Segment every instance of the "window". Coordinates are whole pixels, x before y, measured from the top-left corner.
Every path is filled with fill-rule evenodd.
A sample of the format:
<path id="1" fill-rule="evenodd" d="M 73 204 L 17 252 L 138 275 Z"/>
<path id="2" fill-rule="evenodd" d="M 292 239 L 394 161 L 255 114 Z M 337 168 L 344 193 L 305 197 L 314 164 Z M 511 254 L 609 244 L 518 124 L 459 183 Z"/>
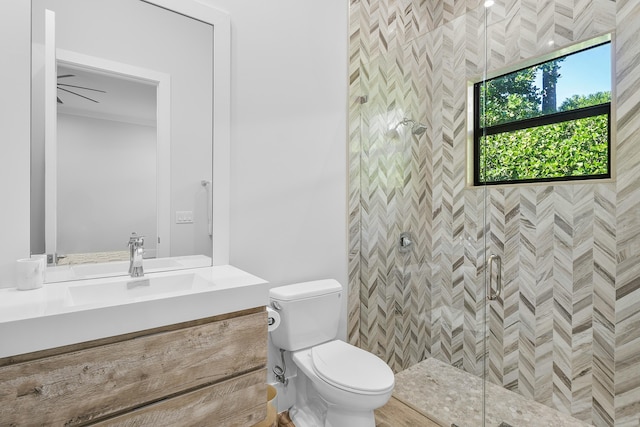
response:
<path id="1" fill-rule="evenodd" d="M 473 157 L 474 185 L 556 181 L 582 179 L 609 178 L 611 173 L 611 42 L 608 35 L 606 41 L 595 41 L 588 47 L 524 68 L 474 84 L 474 128 Z"/>

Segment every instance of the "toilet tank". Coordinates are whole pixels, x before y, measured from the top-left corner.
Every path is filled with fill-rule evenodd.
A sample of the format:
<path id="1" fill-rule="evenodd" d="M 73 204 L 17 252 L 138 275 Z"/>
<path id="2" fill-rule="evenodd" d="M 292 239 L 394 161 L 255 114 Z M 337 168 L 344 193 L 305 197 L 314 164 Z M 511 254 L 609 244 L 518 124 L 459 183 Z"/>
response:
<path id="1" fill-rule="evenodd" d="M 341 307 L 341 300 L 343 292 L 341 284 L 333 279 L 326 279 L 272 288 L 269 293 L 271 307 L 279 313 L 281 320 L 280 325 L 270 333 L 273 344 L 278 348 L 290 351 L 295 351 L 336 339 L 338 331 Z"/>

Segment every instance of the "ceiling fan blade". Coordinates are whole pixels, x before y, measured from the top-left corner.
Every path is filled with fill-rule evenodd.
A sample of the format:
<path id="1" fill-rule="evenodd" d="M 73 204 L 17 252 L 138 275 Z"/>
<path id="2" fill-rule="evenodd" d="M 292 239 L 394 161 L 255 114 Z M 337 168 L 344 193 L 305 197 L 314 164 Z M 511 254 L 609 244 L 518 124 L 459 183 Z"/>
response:
<path id="1" fill-rule="evenodd" d="M 61 90 L 70 93 L 83 98 L 91 101 L 97 103 L 99 103 L 99 101 L 95 100 L 85 96 L 69 90 L 62 88 L 59 87 L 56 89 Z"/>
<path id="2" fill-rule="evenodd" d="M 56 77 L 58 78 L 63 78 L 72 77 L 76 76 L 71 74 L 68 74 L 64 75 L 60 75 Z"/>
<path id="3" fill-rule="evenodd" d="M 106 91 L 102 90 L 85 87 L 67 84 L 64 84 L 58 83 L 57 86 L 71 87 L 75 88 L 82 89 L 99 92 L 104 93 L 106 93 Z"/>

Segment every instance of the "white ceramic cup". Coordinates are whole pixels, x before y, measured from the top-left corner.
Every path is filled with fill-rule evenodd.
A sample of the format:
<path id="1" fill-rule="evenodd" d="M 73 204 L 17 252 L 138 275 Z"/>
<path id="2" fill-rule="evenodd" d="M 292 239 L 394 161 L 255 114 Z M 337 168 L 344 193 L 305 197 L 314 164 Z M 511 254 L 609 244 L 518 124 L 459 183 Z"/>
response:
<path id="1" fill-rule="evenodd" d="M 39 258 L 26 258 L 17 260 L 16 264 L 16 268 L 17 290 L 27 290 L 36 289 L 42 287 L 44 280 L 44 273 L 43 260 Z"/>
<path id="2" fill-rule="evenodd" d="M 41 265 L 43 273 L 43 283 L 46 282 L 46 277 L 47 259 L 47 255 L 45 254 L 33 254 L 35 255 L 31 255 L 31 259 L 37 259 L 41 261 L 42 265 Z"/>

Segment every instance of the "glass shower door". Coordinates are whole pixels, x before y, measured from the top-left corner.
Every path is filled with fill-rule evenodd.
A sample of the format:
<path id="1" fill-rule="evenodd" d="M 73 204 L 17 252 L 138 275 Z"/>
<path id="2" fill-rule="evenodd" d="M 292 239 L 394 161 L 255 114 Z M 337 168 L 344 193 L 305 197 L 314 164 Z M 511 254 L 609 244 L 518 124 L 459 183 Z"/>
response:
<path id="1" fill-rule="evenodd" d="M 536 38 L 539 52 L 518 51 L 510 58 L 499 57 L 508 26 L 503 21 L 491 19 L 493 8 L 485 8 L 484 75 L 473 91 L 474 131 L 473 155 L 474 187 L 483 192 L 484 216 L 483 248 L 486 307 L 484 338 L 485 425 L 528 425 L 532 419 L 540 425 L 580 425 L 576 418 L 599 425 L 609 425 L 610 394 L 602 394 L 598 387 L 611 387 L 611 382 L 602 366 L 612 366 L 610 305 L 612 273 L 605 270 L 614 266 L 615 185 L 609 181 L 611 129 L 611 69 L 606 66 L 612 58 L 611 35 L 602 35 L 559 48 Z M 593 405 L 598 398 L 607 403 L 602 406 Z"/>

